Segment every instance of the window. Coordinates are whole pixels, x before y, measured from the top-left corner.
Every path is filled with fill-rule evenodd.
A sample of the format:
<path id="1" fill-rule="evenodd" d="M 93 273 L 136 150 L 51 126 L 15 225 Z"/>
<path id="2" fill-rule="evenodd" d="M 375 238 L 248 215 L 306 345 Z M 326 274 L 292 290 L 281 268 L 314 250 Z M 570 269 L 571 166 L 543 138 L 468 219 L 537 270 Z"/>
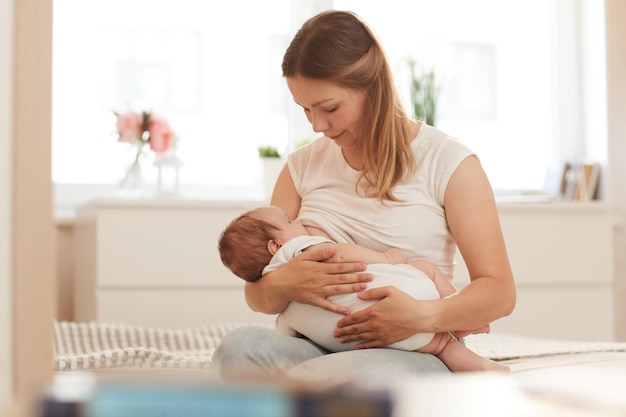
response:
<path id="1" fill-rule="evenodd" d="M 258 180 L 256 146 L 266 143 L 281 147 L 287 147 L 287 90 L 280 73 L 280 64 L 289 34 L 291 8 L 288 0 L 272 0 L 264 2 L 249 0 L 215 2 L 202 0 L 162 1 L 138 0 L 89 1 L 79 0 L 54 0 L 53 78 L 53 180 L 57 186 L 57 202 L 69 196 L 68 187 L 61 188 L 57 185 L 73 184 L 75 189 L 97 192 L 108 192 L 121 176 L 125 165 L 132 157 L 131 150 L 116 141 L 114 112 L 150 110 L 166 117 L 180 138 L 178 153 L 183 160 L 182 180 L 187 185 L 253 187 Z"/>
<path id="2" fill-rule="evenodd" d="M 57 186 L 57 204 L 80 188 L 96 193 L 112 190 L 129 158 L 123 145 L 116 142 L 113 111 L 149 109 L 165 115 L 181 138 L 178 155 L 185 161 L 181 179 L 186 190 L 218 190 L 217 195 L 232 193 L 249 196 L 262 187 L 255 146 L 268 143 L 288 150 L 297 141 L 316 137 L 298 108 L 293 105 L 279 70 L 283 53 L 296 28 L 319 10 L 296 0 L 179 1 L 123 0 L 98 1 L 54 0 L 53 99 L 53 180 Z M 478 154 L 496 190 L 541 190 L 547 167 L 553 160 L 590 154 L 583 141 L 582 102 L 589 108 L 581 83 L 590 71 L 581 65 L 584 49 L 597 51 L 597 47 L 584 44 L 582 15 L 593 15 L 586 0 L 551 1 L 447 0 L 388 0 L 382 7 L 377 0 L 330 0 L 315 3 L 318 8 L 352 9 L 366 20 L 380 36 L 408 105 L 407 57 L 436 70 L 440 93 L 437 126 L 467 144 Z M 604 29 L 596 24 L 595 35 Z"/>
<path id="3" fill-rule="evenodd" d="M 410 1 L 388 0 L 382 8 L 376 0 L 335 0 L 335 8 L 356 11 L 376 30 L 398 75 L 398 83 L 407 82 L 402 70 L 408 56 L 435 70 L 440 91 L 437 126 L 465 143 L 477 153 L 494 188 L 499 192 L 542 189 L 547 171 L 553 162 L 565 158 L 599 157 L 583 144 L 581 102 L 592 102 L 581 97 L 582 77 L 591 75 L 598 84 L 602 84 L 602 72 L 588 67 L 601 65 L 597 54 L 604 49 L 597 33 L 602 33 L 602 2 L 584 1 L 531 0 L 526 1 L 472 0 Z M 602 108 L 602 100 L 595 97 L 595 106 Z M 592 50 L 594 60 L 582 59 Z"/>

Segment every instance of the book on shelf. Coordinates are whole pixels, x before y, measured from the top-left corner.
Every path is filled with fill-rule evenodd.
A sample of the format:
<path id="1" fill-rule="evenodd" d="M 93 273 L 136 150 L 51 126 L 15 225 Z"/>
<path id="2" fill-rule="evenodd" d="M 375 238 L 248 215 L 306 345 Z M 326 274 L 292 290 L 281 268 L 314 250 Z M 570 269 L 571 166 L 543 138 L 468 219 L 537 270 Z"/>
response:
<path id="1" fill-rule="evenodd" d="M 573 201 L 588 201 L 598 199 L 598 192 L 600 177 L 601 165 L 597 162 L 571 161 L 565 161 L 562 165 L 560 188 L 559 195 L 562 200 Z"/>

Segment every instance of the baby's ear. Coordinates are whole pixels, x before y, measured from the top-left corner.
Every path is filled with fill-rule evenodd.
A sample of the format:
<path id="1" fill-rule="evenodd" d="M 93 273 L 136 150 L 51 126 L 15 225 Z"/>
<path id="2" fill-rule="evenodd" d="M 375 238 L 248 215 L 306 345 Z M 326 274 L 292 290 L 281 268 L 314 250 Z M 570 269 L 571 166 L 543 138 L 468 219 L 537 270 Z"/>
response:
<path id="1" fill-rule="evenodd" d="M 272 256 L 275 255 L 278 250 L 281 246 L 276 240 L 272 239 L 267 242 L 267 248 L 269 252 Z"/>

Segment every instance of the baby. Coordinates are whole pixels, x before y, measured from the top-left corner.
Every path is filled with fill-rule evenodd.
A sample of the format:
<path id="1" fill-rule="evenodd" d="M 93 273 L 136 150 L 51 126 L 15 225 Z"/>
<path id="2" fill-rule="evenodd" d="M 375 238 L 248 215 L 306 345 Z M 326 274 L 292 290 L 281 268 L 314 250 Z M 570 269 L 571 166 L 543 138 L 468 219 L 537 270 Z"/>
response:
<path id="1" fill-rule="evenodd" d="M 336 252 L 328 262 L 362 262 L 368 264 L 367 271 L 374 276 L 373 282 L 368 283 L 368 288 L 393 286 L 419 300 L 436 299 L 457 292 L 452 284 L 434 264 L 426 261 L 417 261 L 408 266 L 402 252 L 393 248 L 381 253 L 355 244 L 333 242 L 325 236 L 313 235 L 322 233 L 320 229 L 307 228 L 298 221 L 291 221 L 285 211 L 275 206 L 252 209 L 233 220 L 220 236 L 218 245 L 222 261 L 236 276 L 253 283 L 263 275 L 278 268 L 300 253 L 314 246 L 320 248 L 324 245 L 332 245 Z M 358 342 L 340 343 L 332 334 L 341 315 L 318 307 L 292 301 L 276 319 L 276 327 L 279 332 L 293 336 L 300 334 L 328 350 L 334 352 L 352 350 Z M 434 354 L 439 357 L 452 372 L 462 372 L 486 370 L 508 372 L 509 368 L 480 356 L 466 347 L 448 332 L 442 333 L 421 333 L 387 346 L 391 348 Z M 367 308 L 377 301 L 363 301 L 354 293 L 329 296 L 329 300 L 354 312 Z"/>

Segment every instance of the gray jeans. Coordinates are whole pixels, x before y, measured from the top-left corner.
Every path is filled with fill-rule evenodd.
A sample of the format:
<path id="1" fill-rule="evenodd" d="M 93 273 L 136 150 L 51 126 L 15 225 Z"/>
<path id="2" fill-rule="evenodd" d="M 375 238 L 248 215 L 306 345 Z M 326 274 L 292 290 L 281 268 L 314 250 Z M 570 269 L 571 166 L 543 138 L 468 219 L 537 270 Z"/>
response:
<path id="1" fill-rule="evenodd" d="M 403 376 L 437 372 L 441 373 L 450 372 L 443 362 L 433 355 L 387 348 L 368 349 L 331 353 L 307 339 L 282 335 L 269 328 L 246 326 L 237 329 L 224 337 L 217 348 L 212 360 L 214 369 L 223 379 L 231 379 L 255 377 L 274 377 L 282 375 L 301 380 L 326 380 L 391 379 Z"/>

